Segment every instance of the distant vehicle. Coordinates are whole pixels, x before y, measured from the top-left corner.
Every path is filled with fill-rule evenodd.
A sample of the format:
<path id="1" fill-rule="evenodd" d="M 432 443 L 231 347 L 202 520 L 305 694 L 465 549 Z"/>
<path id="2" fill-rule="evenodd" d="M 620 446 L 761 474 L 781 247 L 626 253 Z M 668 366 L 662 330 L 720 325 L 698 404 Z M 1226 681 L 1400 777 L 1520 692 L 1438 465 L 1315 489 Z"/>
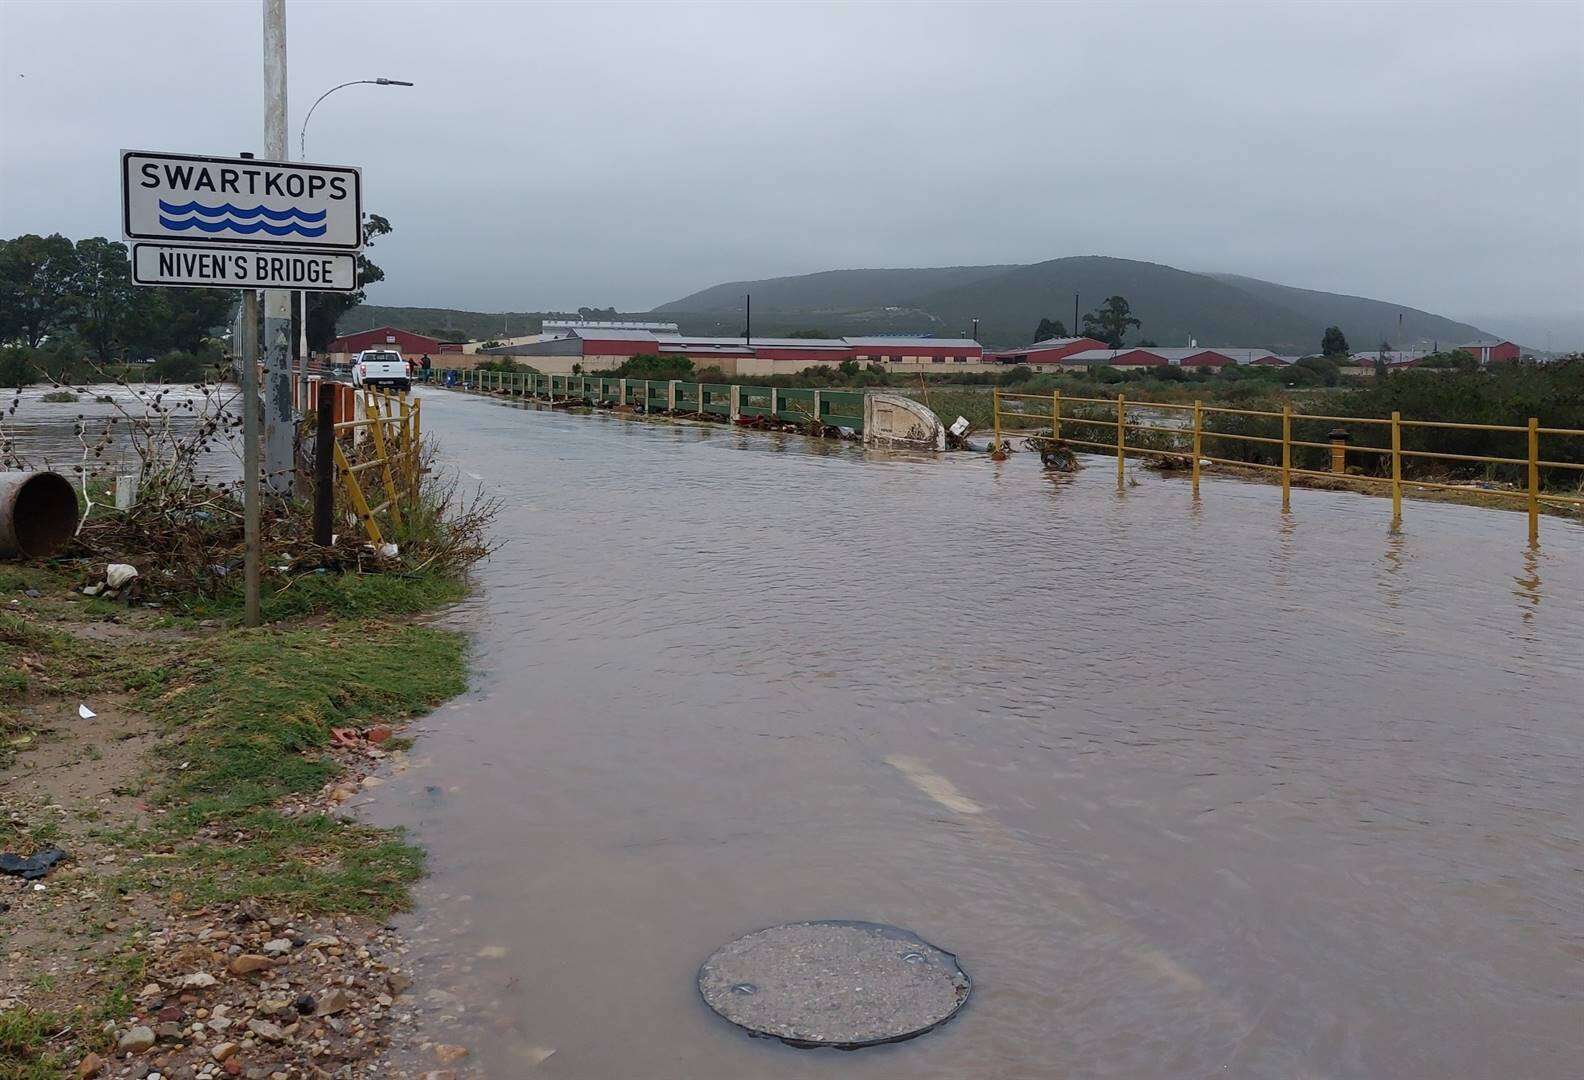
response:
<path id="1" fill-rule="evenodd" d="M 407 392 L 411 385 L 411 371 L 409 363 L 396 350 L 365 350 L 355 356 L 352 366 L 352 380 L 355 387 L 385 387 Z"/>

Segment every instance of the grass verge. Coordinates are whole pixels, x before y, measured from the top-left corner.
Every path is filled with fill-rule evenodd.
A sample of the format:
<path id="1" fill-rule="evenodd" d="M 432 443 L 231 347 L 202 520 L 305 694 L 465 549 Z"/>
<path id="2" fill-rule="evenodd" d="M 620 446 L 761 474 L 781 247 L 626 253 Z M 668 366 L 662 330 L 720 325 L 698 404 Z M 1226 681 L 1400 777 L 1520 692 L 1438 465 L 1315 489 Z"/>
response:
<path id="1" fill-rule="evenodd" d="M 158 746 L 125 782 L 148 812 L 138 820 L 106 820 L 99 806 L 65 807 L 64 824 L 38 813 L 23 823 L 0 821 L 0 846 L 25 852 L 56 842 L 71 852 L 106 843 L 121 854 L 117 863 L 96 868 L 105 895 L 149 898 L 150 908 L 177 916 L 246 899 L 291 912 L 380 918 L 408 904 L 410 887 L 423 872 L 423 852 L 396 831 L 377 829 L 324 812 L 323 788 L 342 775 L 347 760 L 333 746 L 332 729 L 399 721 L 428 711 L 465 688 L 465 643 L 459 634 L 417 622 L 412 616 L 463 596 L 464 583 L 437 573 L 301 574 L 267 596 L 264 611 L 275 622 L 252 631 L 234 626 L 235 604 L 224 594 L 156 610 L 91 600 L 74 591 L 86 568 L 64 563 L 48 567 L 0 566 L 0 769 L 29 767 L 25 755 L 50 741 L 73 737 L 65 718 L 82 702 L 114 702 L 159 734 Z M 132 946 L 116 962 L 56 983 L 52 975 L 0 1009 L 0 1080 L 69 1076 L 88 1051 L 105 1052 L 104 1021 L 125 1018 L 147 954 Z M 80 752 L 96 759 L 99 747 L 87 743 Z"/>

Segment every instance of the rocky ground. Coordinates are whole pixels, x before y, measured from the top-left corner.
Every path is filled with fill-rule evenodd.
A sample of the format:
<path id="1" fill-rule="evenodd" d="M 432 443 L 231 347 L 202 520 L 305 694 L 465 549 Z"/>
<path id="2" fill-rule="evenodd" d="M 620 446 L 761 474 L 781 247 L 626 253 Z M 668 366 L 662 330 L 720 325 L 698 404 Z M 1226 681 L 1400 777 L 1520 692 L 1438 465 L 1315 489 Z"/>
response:
<path id="1" fill-rule="evenodd" d="M 161 886 L 161 851 L 126 852 L 116 832 L 155 811 L 134 794 L 141 758 L 154 739 L 130 714 L 101 703 L 94 720 L 40 736 L 43 744 L 1 773 L 10 835 L 36 833 L 67 849 L 68 857 L 39 881 L 0 878 L 0 922 L 6 933 L 0 1012 L 25 1005 L 59 1015 L 75 1003 L 95 1002 L 96 1031 L 76 1033 L 84 1044 L 99 1047 L 71 1063 L 78 1077 L 190 1078 L 241 1076 L 254 1080 L 365 1075 L 452 1078 L 469 1075 L 466 1046 L 413 1044 L 425 1006 L 414 999 L 402 941 L 388 922 L 280 910 L 253 900 L 183 911 L 185 896 Z M 346 768 L 313 798 L 297 798 L 280 808 L 286 815 L 334 811 L 360 790 L 379 784 L 374 768 L 404 768 L 405 753 L 380 750 L 393 731 L 384 723 L 359 732 L 337 729 L 338 753 Z M 398 1048 L 403 1061 L 424 1060 L 435 1067 L 417 1071 L 392 1059 Z M 228 838 L 211 832 L 203 841 L 224 844 Z M 107 741 L 115 753 L 87 751 Z"/>

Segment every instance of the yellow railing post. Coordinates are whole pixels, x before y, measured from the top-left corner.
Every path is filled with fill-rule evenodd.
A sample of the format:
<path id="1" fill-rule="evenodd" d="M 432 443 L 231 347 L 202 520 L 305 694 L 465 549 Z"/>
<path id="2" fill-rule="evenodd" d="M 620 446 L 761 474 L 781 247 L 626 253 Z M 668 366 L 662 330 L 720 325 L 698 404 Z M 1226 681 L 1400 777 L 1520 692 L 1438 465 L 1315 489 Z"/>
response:
<path id="1" fill-rule="evenodd" d="M 1117 416 L 1116 423 L 1117 431 L 1116 442 L 1117 464 L 1117 482 L 1119 490 L 1123 488 L 1125 483 L 1125 406 L 1124 395 L 1119 393 L 1117 397 Z"/>
<path id="2" fill-rule="evenodd" d="M 1195 399 L 1193 410 L 1191 477 L 1192 494 L 1197 497 L 1199 493 L 1199 485 L 1201 464 L 1202 436 L 1202 402 Z"/>
<path id="3" fill-rule="evenodd" d="M 1394 527 L 1400 524 L 1401 518 L 1402 483 L 1401 458 L 1401 416 L 1399 411 L 1392 411 L 1390 431 L 1391 437 L 1392 503 L 1392 523 Z"/>
<path id="4" fill-rule="evenodd" d="M 402 519 L 398 502 L 397 492 L 390 465 L 390 452 L 385 437 L 385 426 L 388 419 L 379 409 L 379 404 L 375 400 L 374 407 L 375 420 L 370 427 L 375 445 L 375 452 L 381 464 L 381 472 L 388 502 L 388 510 L 391 521 L 396 531 L 400 532 L 402 528 Z"/>
<path id="5" fill-rule="evenodd" d="M 999 399 L 999 387 L 993 387 L 993 437 L 992 456 L 993 460 L 1004 460 L 1005 456 L 1002 449 L 1001 426 Z"/>
<path id="6" fill-rule="evenodd" d="M 1527 493 L 1529 541 L 1532 546 L 1539 543 L 1539 435 L 1537 418 L 1531 417 L 1528 421 L 1528 452 Z"/>
<path id="7" fill-rule="evenodd" d="M 411 465 L 413 446 L 411 439 L 411 407 L 404 396 L 400 401 L 399 409 L 400 425 L 398 431 L 398 442 L 402 462 L 401 471 L 403 486 L 410 496 L 413 490 L 413 472 Z"/>
<path id="8" fill-rule="evenodd" d="M 1283 512 L 1290 512 L 1291 439 L 1291 404 L 1284 404 L 1282 418 L 1282 447 L 1281 470 L 1282 508 Z"/>
<path id="9" fill-rule="evenodd" d="M 1061 421 L 1060 390 L 1052 390 L 1052 423 L 1053 427 L 1052 436 L 1053 440 L 1060 440 Z"/>

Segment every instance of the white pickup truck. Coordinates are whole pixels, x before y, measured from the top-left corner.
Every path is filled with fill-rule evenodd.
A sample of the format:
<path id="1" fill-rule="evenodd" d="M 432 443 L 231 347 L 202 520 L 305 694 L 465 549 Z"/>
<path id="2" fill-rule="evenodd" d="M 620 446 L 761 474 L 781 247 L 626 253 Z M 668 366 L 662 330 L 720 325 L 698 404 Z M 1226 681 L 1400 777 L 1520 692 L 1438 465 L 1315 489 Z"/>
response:
<path id="1" fill-rule="evenodd" d="M 411 384 L 411 368 L 398 351 L 387 349 L 376 349 L 359 352 L 352 362 L 352 384 L 357 387 L 368 386 L 394 388 L 403 392 L 409 391 Z"/>

